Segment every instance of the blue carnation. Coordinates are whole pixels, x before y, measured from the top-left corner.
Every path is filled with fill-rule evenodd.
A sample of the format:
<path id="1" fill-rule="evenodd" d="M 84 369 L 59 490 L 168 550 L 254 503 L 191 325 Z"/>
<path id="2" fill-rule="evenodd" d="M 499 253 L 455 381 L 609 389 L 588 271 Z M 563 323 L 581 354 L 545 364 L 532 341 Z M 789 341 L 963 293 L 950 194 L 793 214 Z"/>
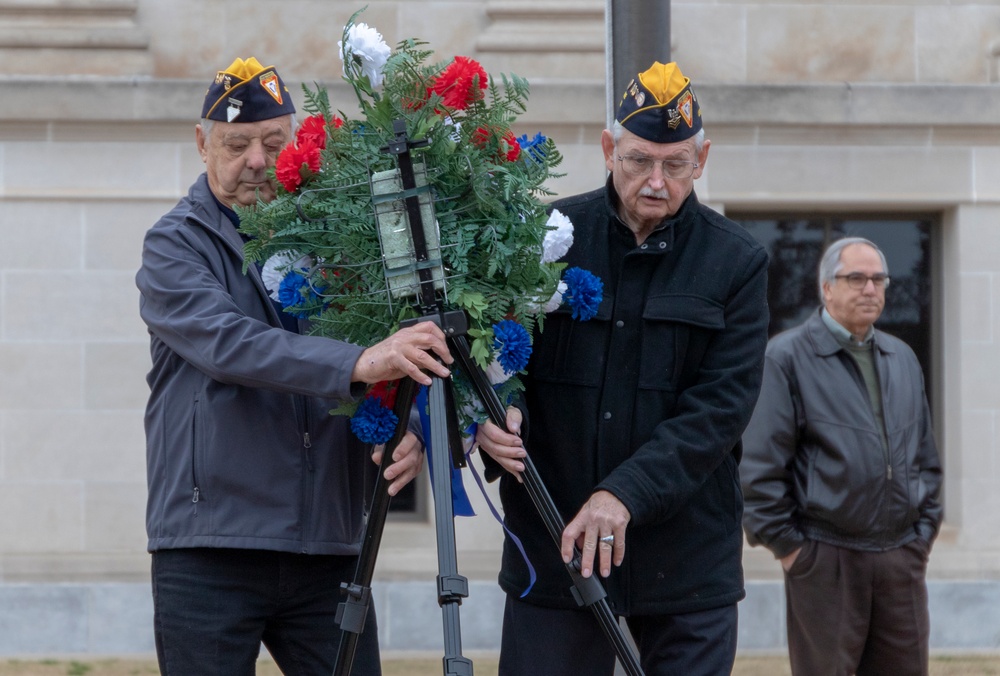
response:
<path id="1" fill-rule="evenodd" d="M 392 438 L 398 423 L 398 418 L 392 410 L 383 406 L 381 397 L 368 397 L 362 401 L 350 422 L 352 432 L 363 442 L 369 444 L 384 444 Z"/>
<path id="2" fill-rule="evenodd" d="M 503 320 L 493 326 L 494 337 L 493 346 L 498 354 L 497 359 L 506 374 L 514 374 L 526 368 L 531 352 L 531 341 L 527 330 L 518 322 L 511 320 Z"/>
<path id="3" fill-rule="evenodd" d="M 291 270 L 283 277 L 278 290 L 278 299 L 282 306 L 297 318 L 306 318 L 312 313 L 309 311 L 293 311 L 305 301 L 318 301 L 319 297 L 304 276 Z"/>
<path id="4" fill-rule="evenodd" d="M 578 267 L 571 267 L 564 272 L 563 279 L 567 286 L 567 290 L 562 296 L 572 309 L 572 317 L 581 321 L 586 321 L 594 317 L 602 300 L 603 292 L 603 282 L 590 272 Z"/>
<path id="5" fill-rule="evenodd" d="M 539 164 L 544 163 L 546 152 L 545 145 L 547 141 L 546 137 L 540 133 L 536 133 L 533 139 L 529 140 L 526 134 L 516 139 L 521 149 L 523 158 L 527 161 L 529 158 Z"/>

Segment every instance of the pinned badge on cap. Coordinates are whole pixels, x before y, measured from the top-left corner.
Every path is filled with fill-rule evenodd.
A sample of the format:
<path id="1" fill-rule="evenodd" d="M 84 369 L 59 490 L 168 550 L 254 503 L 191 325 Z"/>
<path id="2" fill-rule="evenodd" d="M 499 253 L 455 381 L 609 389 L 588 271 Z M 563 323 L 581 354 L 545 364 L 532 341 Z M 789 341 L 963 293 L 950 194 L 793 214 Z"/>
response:
<path id="1" fill-rule="evenodd" d="M 263 87 L 272 97 L 279 106 L 283 104 L 280 84 L 277 75 L 275 71 L 271 71 L 259 77 L 259 82 Z"/>
<path id="2" fill-rule="evenodd" d="M 226 111 L 227 122 L 232 122 L 240 115 L 243 103 L 242 101 L 233 98 L 229 98 L 229 105 Z"/>

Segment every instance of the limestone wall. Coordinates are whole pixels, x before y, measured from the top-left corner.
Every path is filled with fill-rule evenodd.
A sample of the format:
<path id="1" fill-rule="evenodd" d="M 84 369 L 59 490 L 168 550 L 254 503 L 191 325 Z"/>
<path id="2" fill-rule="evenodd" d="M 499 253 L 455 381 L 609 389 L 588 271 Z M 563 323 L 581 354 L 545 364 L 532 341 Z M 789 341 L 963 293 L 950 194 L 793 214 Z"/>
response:
<path id="1" fill-rule="evenodd" d="M 148 354 L 133 280 L 144 230 L 182 194 L 202 169 L 193 141 L 193 128 L 208 79 L 238 55 L 277 64 L 287 81 L 330 83 L 335 101 L 350 106 L 335 48 L 343 23 L 357 6 L 325 0 L 0 0 L 0 582 L 143 580 L 148 576 L 143 521 L 145 489 L 142 422 Z M 1000 7 L 993 3 L 899 0 L 895 2 L 690 2 L 674 2 L 671 15 L 673 55 L 696 83 L 713 146 L 707 173 L 696 187 L 702 199 L 720 209 L 927 209 L 941 214 L 938 343 L 941 385 L 938 427 L 947 469 L 947 530 L 932 560 L 933 576 L 995 579 L 1000 573 L 1000 499 L 996 493 L 1000 400 L 1000 230 L 1000 94 L 994 50 L 1000 35 Z M 479 59 L 492 72 L 513 71 L 531 78 L 533 94 L 518 133 L 544 132 L 559 142 L 568 175 L 552 186 L 560 195 L 591 188 L 604 180 L 597 140 L 605 117 L 603 1 L 586 0 L 464 0 L 429 2 L 369 0 L 363 20 L 378 28 L 390 44 L 409 36 L 424 37 L 443 56 L 463 54 Z M 386 537 L 380 572 L 388 580 L 434 570 L 432 524 L 394 523 Z M 500 532 L 481 506 L 482 517 L 459 523 L 459 549 L 468 574 L 493 578 Z M 751 575 L 774 576 L 774 563 L 758 549 L 746 557 Z"/>

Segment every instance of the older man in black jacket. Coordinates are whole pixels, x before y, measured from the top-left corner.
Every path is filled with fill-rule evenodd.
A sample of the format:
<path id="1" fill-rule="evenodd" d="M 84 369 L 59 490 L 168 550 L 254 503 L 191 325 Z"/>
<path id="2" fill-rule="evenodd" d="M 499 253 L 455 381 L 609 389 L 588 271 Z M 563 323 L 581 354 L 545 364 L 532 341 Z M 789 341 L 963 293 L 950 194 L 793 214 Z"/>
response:
<path id="1" fill-rule="evenodd" d="M 940 490 L 942 477 L 919 363 L 911 349 L 901 341 L 872 327 L 882 312 L 889 280 L 885 257 L 875 244 L 863 238 L 844 238 L 829 246 L 820 263 L 819 286 L 824 305 L 800 326 L 775 337 L 768 346 L 761 397 L 744 436 L 745 456 L 741 470 L 746 501 L 745 528 L 749 543 L 767 546 L 780 561 L 785 575 L 788 641 L 793 674 L 804 676 L 879 675 L 920 676 L 928 672 L 929 623 L 925 577 L 927 558 L 941 520 Z"/>
<path id="2" fill-rule="evenodd" d="M 626 617 L 646 674 L 729 675 L 736 652 L 737 602 L 743 598 L 741 500 L 737 468 L 742 433 L 757 398 L 767 334 L 766 253 L 741 227 L 699 203 L 692 189 L 705 167 L 711 142 L 705 139 L 698 99 L 677 65 L 656 63 L 628 84 L 613 128 L 602 132 L 602 148 L 610 177 L 603 188 L 554 203 L 574 223 L 574 242 L 565 259 L 569 265 L 588 269 L 603 280 L 605 295 L 594 319 L 574 322 L 567 307 L 550 313 L 534 338 L 523 408 L 508 410 L 509 428 L 520 430 L 523 414 L 531 458 L 561 511 L 571 520 L 563 534 L 561 556 L 517 480 L 525 452 L 519 437 L 487 423 L 478 437 L 483 449 L 506 471 L 500 486 L 507 529 L 521 539 L 538 576 L 530 592 L 526 565 L 509 536 L 505 542 L 500 582 L 507 595 L 500 663 L 500 674 L 605 675 L 614 672 L 614 654 L 593 617 L 574 602 L 564 564 L 576 543 L 582 550 L 582 575 L 598 571 L 605 579 L 611 610 Z"/>

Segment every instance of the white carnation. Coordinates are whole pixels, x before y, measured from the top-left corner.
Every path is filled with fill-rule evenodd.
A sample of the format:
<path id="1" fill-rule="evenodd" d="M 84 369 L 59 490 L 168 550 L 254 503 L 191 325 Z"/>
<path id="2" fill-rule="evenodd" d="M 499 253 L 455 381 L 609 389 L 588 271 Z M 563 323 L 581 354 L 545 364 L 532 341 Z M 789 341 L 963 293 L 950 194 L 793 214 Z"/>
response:
<path id="1" fill-rule="evenodd" d="M 495 357 L 484 372 L 492 385 L 499 385 L 509 380 L 512 374 L 507 373 L 498 360 Z"/>
<path id="2" fill-rule="evenodd" d="M 274 300 L 279 300 L 279 293 L 281 282 L 290 270 L 307 270 L 313 262 L 309 256 L 304 256 L 294 251 L 286 250 L 274 254 L 266 260 L 262 267 L 261 276 L 266 289 Z"/>
<path id="3" fill-rule="evenodd" d="M 385 42 L 378 31 L 364 23 L 349 26 L 347 33 L 347 44 L 345 48 L 343 41 L 338 41 L 338 53 L 343 61 L 346 57 L 353 60 L 361 69 L 362 75 L 367 76 L 373 89 L 381 86 L 383 79 L 383 69 L 391 53 L 391 49 Z M 344 61 L 344 76 L 348 76 L 348 63 Z"/>
<path id="4" fill-rule="evenodd" d="M 542 263 L 551 263 L 559 260 L 568 252 L 573 243 L 573 225 L 570 219 L 555 208 L 551 213 L 546 224 L 548 228 L 543 243 Z"/>
<path id="5" fill-rule="evenodd" d="M 568 288 L 566 283 L 561 280 L 558 284 L 556 292 L 552 296 L 544 305 L 542 309 L 544 313 L 550 313 L 557 309 L 562 303 L 563 299 L 563 295 Z"/>
<path id="6" fill-rule="evenodd" d="M 564 292 L 568 288 L 565 282 L 560 280 L 553 295 L 547 301 L 540 297 L 536 297 L 527 303 L 526 308 L 529 313 L 534 314 L 541 312 L 548 313 L 553 311 L 561 305 Z"/>

